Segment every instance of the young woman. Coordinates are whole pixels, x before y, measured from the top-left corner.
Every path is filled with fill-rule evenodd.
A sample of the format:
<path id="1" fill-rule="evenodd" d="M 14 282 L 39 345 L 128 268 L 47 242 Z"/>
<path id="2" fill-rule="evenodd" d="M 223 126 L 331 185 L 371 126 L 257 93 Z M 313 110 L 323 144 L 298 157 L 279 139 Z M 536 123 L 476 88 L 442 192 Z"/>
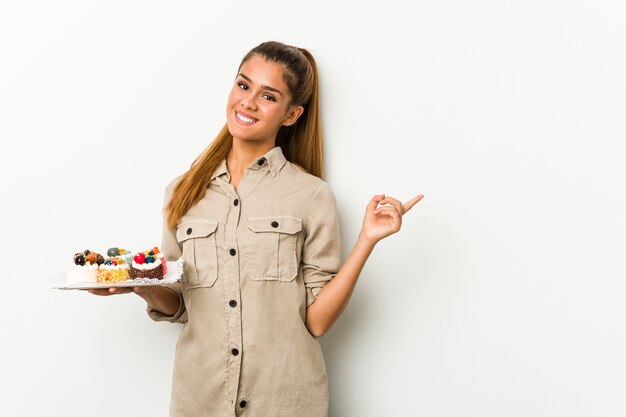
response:
<path id="1" fill-rule="evenodd" d="M 166 188 L 162 250 L 168 260 L 185 259 L 182 282 L 166 286 L 90 290 L 93 294 L 108 295 L 133 291 L 147 301 L 147 311 L 152 320 L 184 323 L 176 349 L 170 412 L 172 416 L 237 416 L 277 417 L 282 416 L 322 417 L 328 414 L 328 392 L 325 366 L 318 338 L 324 334 L 338 317 L 347 303 L 366 260 L 379 240 L 400 230 L 403 215 L 424 196 L 419 195 L 405 203 L 384 195 L 375 195 L 368 204 L 358 239 L 346 262 L 341 267 L 341 251 L 335 198 L 328 184 L 322 180 L 322 150 L 317 69 L 314 59 L 307 50 L 275 42 L 266 42 L 252 49 L 242 60 L 229 96 L 226 111 L 227 123 L 213 143 L 197 158 L 185 174 L 173 180 Z"/>

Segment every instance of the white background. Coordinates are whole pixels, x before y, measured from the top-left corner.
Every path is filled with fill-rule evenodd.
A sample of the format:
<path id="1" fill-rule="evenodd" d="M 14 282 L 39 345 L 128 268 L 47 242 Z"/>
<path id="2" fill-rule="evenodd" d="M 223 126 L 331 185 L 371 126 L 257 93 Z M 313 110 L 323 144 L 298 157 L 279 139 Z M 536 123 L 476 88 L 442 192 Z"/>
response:
<path id="1" fill-rule="evenodd" d="M 226 98 L 240 60 L 251 47 L 270 38 L 310 49 L 318 61 L 321 80 L 326 176 L 337 197 L 345 259 L 357 236 L 366 202 L 376 193 L 386 193 L 404 201 L 421 192 L 426 197 L 406 215 L 401 232 L 381 242 L 368 261 L 347 310 L 323 340 L 331 391 L 331 417 L 439 416 L 624 416 L 626 412 L 626 291 L 625 268 L 626 230 L 625 163 L 626 66 L 624 50 L 626 9 L 620 1 L 425 1 L 404 3 L 394 0 L 355 3 L 146 1 L 4 1 L 0 7 L 0 177 L 3 266 L 0 360 L 0 416 L 167 416 L 174 350 L 181 326 L 148 320 L 143 300 L 134 295 L 96 297 L 85 292 L 50 290 L 49 279 L 81 249 L 104 251 L 112 245 L 139 251 L 160 243 L 163 188 L 210 143 L 224 123 Z"/>

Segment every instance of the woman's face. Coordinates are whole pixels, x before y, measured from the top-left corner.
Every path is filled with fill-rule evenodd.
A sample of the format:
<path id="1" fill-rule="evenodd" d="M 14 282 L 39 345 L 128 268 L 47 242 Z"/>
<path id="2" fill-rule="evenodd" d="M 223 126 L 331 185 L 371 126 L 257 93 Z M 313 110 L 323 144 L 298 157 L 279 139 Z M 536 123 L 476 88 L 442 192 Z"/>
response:
<path id="1" fill-rule="evenodd" d="M 227 123 L 230 132 L 236 139 L 274 145 L 277 132 L 281 126 L 293 124 L 303 111 L 302 105 L 290 109 L 289 105 L 291 97 L 289 90 L 283 79 L 283 68 L 280 64 L 268 61 L 258 55 L 253 55 L 240 68 L 229 96 L 227 106 Z"/>

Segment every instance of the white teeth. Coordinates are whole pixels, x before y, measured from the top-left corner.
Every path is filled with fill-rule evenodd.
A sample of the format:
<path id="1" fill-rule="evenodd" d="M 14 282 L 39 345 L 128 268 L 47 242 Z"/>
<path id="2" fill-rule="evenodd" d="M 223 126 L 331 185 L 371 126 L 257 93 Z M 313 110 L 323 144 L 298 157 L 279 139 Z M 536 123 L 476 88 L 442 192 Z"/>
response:
<path id="1" fill-rule="evenodd" d="M 249 118 L 245 117 L 238 113 L 236 113 L 236 116 L 241 120 L 247 123 L 254 123 L 256 120 Z"/>

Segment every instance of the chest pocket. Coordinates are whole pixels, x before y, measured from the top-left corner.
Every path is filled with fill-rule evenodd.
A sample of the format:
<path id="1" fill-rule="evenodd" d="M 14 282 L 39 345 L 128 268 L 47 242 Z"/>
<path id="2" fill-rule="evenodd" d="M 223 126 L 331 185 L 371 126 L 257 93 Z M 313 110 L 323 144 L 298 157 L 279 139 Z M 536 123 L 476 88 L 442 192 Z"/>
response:
<path id="1" fill-rule="evenodd" d="M 246 241 L 246 255 L 247 271 L 253 280 L 262 281 L 272 280 L 290 282 L 296 277 L 298 270 L 296 247 L 298 233 L 302 230 L 302 223 L 301 219 L 289 216 L 265 216 L 247 218 L 248 233 Z"/>
<path id="2" fill-rule="evenodd" d="M 179 224 L 176 235 L 178 242 L 182 244 L 183 270 L 182 284 L 185 289 L 190 289 L 206 287 L 212 287 L 217 279 L 218 274 L 217 255 L 217 249 L 215 232 L 219 223 L 207 221 L 193 221 Z"/>

